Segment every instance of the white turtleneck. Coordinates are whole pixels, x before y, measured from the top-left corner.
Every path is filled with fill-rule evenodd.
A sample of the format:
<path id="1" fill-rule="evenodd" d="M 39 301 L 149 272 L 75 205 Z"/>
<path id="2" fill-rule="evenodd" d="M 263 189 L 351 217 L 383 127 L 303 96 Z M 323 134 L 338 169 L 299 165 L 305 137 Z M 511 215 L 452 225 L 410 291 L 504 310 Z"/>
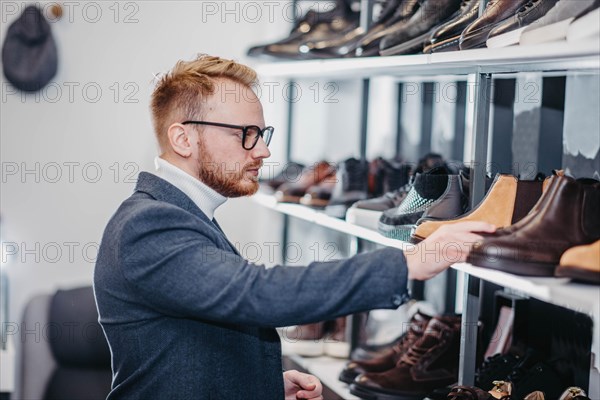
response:
<path id="1" fill-rule="evenodd" d="M 214 217 L 214 211 L 228 199 L 223 196 L 199 180 L 167 161 L 159 157 L 155 157 L 155 162 L 156 174 L 161 178 L 172 184 L 188 196 L 211 221 Z"/>

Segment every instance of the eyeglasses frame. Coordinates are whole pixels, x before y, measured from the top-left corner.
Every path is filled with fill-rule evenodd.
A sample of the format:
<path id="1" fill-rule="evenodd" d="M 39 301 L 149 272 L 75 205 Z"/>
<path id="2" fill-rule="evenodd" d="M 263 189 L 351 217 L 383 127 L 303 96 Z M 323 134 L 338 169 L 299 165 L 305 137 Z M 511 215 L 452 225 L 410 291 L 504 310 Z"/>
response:
<path id="1" fill-rule="evenodd" d="M 221 123 L 216 122 L 200 121 L 189 120 L 180 123 L 184 125 L 188 124 L 203 125 L 214 126 L 242 130 L 242 147 L 246 150 L 250 151 L 255 147 L 258 142 L 259 137 L 264 138 L 265 132 L 269 131 L 270 134 L 265 141 L 266 146 L 269 146 L 274 130 L 273 126 L 268 126 L 262 129 L 258 126 L 254 125 L 246 125 L 246 126 Z M 255 128 L 259 133 L 256 138 L 253 144 L 248 148 L 245 145 L 247 133 L 250 128 Z"/>

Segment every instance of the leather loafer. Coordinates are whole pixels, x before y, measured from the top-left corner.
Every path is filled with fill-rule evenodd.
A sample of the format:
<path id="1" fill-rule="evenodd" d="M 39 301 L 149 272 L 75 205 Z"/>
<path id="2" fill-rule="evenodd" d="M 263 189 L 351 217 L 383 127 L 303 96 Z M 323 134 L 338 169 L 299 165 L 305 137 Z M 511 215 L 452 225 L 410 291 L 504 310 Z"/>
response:
<path id="1" fill-rule="evenodd" d="M 386 56 L 422 52 L 424 47 L 425 43 L 431 34 L 431 30 L 437 25 L 449 19 L 453 14 L 459 10 L 461 4 L 461 0 L 425 0 L 417 12 L 404 24 L 382 39 L 380 45 L 380 54 Z"/>
<path id="2" fill-rule="evenodd" d="M 485 9 L 483 15 L 469 25 L 462 33 L 459 42 L 459 46 L 461 50 L 485 47 L 490 32 L 496 25 L 504 20 L 513 16 L 520 8 L 526 4 L 530 0 L 490 0 Z"/>
<path id="3" fill-rule="evenodd" d="M 447 22 L 435 28 L 431 34 L 425 45 L 423 52 L 427 53 L 449 51 L 459 50 L 459 41 L 461 33 L 467 26 L 478 18 L 480 4 L 480 0 L 463 0 L 460 10 Z"/>

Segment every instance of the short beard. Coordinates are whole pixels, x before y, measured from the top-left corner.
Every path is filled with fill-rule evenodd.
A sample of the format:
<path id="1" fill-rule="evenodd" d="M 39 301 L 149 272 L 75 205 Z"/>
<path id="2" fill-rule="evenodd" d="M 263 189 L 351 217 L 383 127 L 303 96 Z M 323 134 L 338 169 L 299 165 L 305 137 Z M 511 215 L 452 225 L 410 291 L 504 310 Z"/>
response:
<path id="1" fill-rule="evenodd" d="M 198 147 L 200 158 L 198 161 L 198 176 L 199 180 L 223 196 L 229 198 L 248 196 L 255 194 L 259 190 L 259 185 L 258 181 L 254 182 L 248 181 L 245 176 L 248 169 L 256 168 L 260 168 L 260 163 L 241 166 L 238 163 L 233 170 L 229 170 L 226 165 L 213 159 L 209 151 L 207 151 L 202 136 L 199 137 Z"/>

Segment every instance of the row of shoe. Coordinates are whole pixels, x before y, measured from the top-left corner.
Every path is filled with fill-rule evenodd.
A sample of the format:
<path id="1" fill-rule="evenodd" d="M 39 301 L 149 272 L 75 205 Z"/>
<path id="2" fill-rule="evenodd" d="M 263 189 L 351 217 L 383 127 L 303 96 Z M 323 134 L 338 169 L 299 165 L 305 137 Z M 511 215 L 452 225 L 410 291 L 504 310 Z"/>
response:
<path id="1" fill-rule="evenodd" d="M 325 210 L 325 213 L 333 217 L 344 218 L 347 209 L 355 202 L 393 190 L 404 185 L 408 182 L 411 169 L 410 165 L 403 163 L 396 159 L 388 159 L 378 158 L 368 163 L 354 158 L 350 158 L 337 164 L 325 161 L 321 161 L 307 167 L 294 162 L 290 163 L 275 177 L 264 181 L 264 185 L 273 189 L 278 202 L 297 203 Z"/>
<path id="2" fill-rule="evenodd" d="M 377 18 L 366 32 L 359 25 L 359 16 L 350 5 L 350 0 L 337 0 L 337 6 L 332 10 L 325 12 L 310 11 L 297 23 L 288 37 L 275 43 L 252 47 L 247 54 L 251 56 L 267 56 L 291 59 L 318 59 L 443 52 L 486 47 L 501 47 L 518 44 L 533 44 L 564 40 L 575 42 L 586 40 L 597 40 L 600 36 L 600 4 L 598 0 L 490 0 L 481 15 L 479 16 L 480 0 L 386 0 Z"/>
<path id="3" fill-rule="evenodd" d="M 454 386 L 457 378 L 461 325 L 460 317 L 455 315 L 432 317 L 421 312 L 416 312 L 402 335 L 387 347 L 382 348 L 369 359 L 351 359 L 340 374 L 339 380 L 350 385 L 351 393 L 363 399 L 381 400 L 442 399 L 466 400 L 491 399 L 517 400 L 570 399 L 587 399 L 583 390 L 573 387 L 565 388 L 572 384 L 572 377 L 560 367 L 561 360 L 546 361 L 531 349 L 519 352 L 515 350 L 511 353 L 494 355 L 485 359 L 477 370 L 475 387 Z"/>
<path id="4" fill-rule="evenodd" d="M 513 393 L 511 382 L 495 381 L 497 386 L 493 389 L 487 392 L 475 386 L 454 386 L 446 399 L 452 400 L 493 400 L 497 399 L 504 400 L 548 400 L 556 398 L 559 400 L 590 400 L 585 391 L 577 386 L 568 387 L 559 397 L 551 397 L 547 395 L 542 390 L 537 390 L 528 394 L 524 397 L 519 397 Z"/>
<path id="5" fill-rule="evenodd" d="M 466 260 L 474 265 L 526 276 L 559 276 L 600 284 L 600 182 L 594 179 L 572 179 L 560 171 L 542 181 L 522 181 L 510 175 L 497 175 L 489 191 L 480 204 L 471 211 L 458 217 L 445 219 L 426 210 L 426 215 L 418 221 L 411 238 L 415 243 L 426 238 L 442 225 L 475 220 L 489 222 L 498 228 L 495 233 L 485 235 L 483 242 L 476 244 Z"/>
<path id="6" fill-rule="evenodd" d="M 543 400 L 547 399 L 572 400 L 589 400 L 585 391 L 578 387 L 564 384 L 570 380 L 558 372 L 559 368 L 558 361 L 550 362 L 540 360 L 534 352 L 530 351 L 522 356 L 515 354 L 497 354 L 486 359 L 477 371 L 475 386 L 454 386 L 450 390 L 446 399 L 455 400 L 492 400 L 496 399 L 509 400 Z"/>
<path id="7" fill-rule="evenodd" d="M 469 221 L 485 221 L 499 228 L 492 234 L 486 234 L 484 240 L 472 249 L 467 261 L 475 265 L 525 276 L 556 276 L 600 284 L 600 181 L 585 178 L 575 179 L 568 177 L 561 171 L 546 179 L 540 174 L 533 180 L 523 180 L 507 174 L 499 174 L 493 179 L 486 177 L 486 195 L 478 205 L 470 210 L 467 202 L 470 184 L 467 171 L 458 163 L 448 163 L 438 154 L 428 154 L 415 166 L 396 160 L 377 159 L 368 164 L 355 159 L 349 159 L 336 166 L 323 161 L 304 169 L 293 163 L 281 173 L 293 178 L 283 183 L 280 176 L 266 183 L 276 188 L 276 196 L 279 201 L 299 203 L 315 207 L 324 207 L 326 213 L 357 225 L 377 230 L 386 237 L 417 243 L 427 238 L 443 225 Z M 298 171 L 295 175 L 289 172 L 290 167 Z"/>

